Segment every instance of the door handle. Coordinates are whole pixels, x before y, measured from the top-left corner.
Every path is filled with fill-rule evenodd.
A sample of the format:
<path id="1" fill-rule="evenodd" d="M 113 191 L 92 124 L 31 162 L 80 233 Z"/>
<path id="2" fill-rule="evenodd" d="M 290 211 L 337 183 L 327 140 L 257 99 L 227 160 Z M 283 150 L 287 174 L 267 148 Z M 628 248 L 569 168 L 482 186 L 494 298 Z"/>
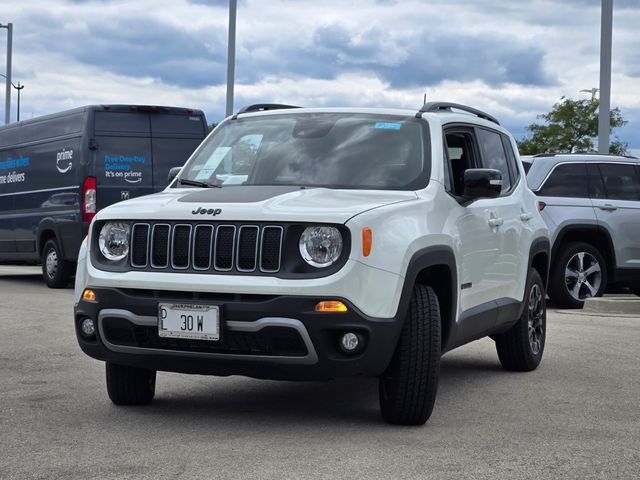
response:
<path id="1" fill-rule="evenodd" d="M 504 221 L 502 218 L 491 218 L 488 220 L 488 224 L 492 227 L 500 227 L 502 224 L 503 226 Z"/>
<path id="2" fill-rule="evenodd" d="M 614 206 L 616 205 L 609 204 L 605 204 L 598 207 L 602 210 L 609 211 L 613 211 L 617 210 L 618 207 Z"/>
<path id="3" fill-rule="evenodd" d="M 533 214 L 529 212 L 524 212 L 520 214 L 520 219 L 524 222 L 526 222 L 532 219 L 533 218 Z"/>

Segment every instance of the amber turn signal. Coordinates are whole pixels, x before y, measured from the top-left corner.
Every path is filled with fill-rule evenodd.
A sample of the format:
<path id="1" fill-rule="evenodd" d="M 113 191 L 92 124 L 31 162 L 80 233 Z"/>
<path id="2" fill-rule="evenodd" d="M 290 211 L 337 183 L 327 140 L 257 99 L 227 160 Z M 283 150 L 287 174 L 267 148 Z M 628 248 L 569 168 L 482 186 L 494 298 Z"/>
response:
<path id="1" fill-rule="evenodd" d="M 96 300 L 96 295 L 94 291 L 89 289 L 85 289 L 82 295 L 82 300 L 90 302 L 95 302 Z"/>
<path id="2" fill-rule="evenodd" d="M 372 246 L 372 230 L 368 227 L 364 227 L 362 231 L 363 256 L 366 257 L 370 255 Z"/>
<path id="3" fill-rule="evenodd" d="M 347 306 L 340 301 L 330 300 L 324 301 L 319 301 L 315 307 L 315 311 L 320 312 L 325 312 L 336 313 L 347 312 L 348 310 Z"/>

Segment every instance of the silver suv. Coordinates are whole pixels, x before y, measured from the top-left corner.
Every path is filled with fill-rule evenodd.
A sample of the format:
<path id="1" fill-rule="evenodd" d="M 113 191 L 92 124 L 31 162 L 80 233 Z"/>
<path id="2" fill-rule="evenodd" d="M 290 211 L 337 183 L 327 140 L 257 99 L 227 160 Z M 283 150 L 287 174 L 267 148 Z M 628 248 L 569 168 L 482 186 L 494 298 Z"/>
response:
<path id="1" fill-rule="evenodd" d="M 588 297 L 601 296 L 607 287 L 628 287 L 633 293 L 640 294 L 640 158 L 591 154 L 543 154 L 523 158 L 529 186 L 539 196 L 539 207 L 552 235 L 552 257 L 548 293 L 552 300 L 561 307 L 581 308 Z"/>

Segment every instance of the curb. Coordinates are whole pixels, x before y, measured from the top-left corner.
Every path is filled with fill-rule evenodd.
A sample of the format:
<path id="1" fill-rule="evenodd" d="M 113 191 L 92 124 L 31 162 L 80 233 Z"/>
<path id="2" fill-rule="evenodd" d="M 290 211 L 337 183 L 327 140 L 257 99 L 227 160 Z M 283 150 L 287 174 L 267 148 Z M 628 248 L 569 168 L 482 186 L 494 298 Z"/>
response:
<path id="1" fill-rule="evenodd" d="M 596 298 L 587 298 L 584 305 L 583 311 L 595 313 L 610 314 L 635 315 L 640 317 L 640 297 L 600 297 Z"/>

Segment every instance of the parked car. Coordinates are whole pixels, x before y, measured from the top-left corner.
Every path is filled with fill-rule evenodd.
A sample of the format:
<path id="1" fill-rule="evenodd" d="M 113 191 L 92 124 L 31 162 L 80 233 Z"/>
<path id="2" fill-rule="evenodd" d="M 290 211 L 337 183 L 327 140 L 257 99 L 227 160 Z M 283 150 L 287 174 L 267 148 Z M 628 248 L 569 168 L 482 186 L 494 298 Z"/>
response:
<path id="1" fill-rule="evenodd" d="M 586 298 L 601 296 L 607 288 L 627 288 L 640 295 L 640 159 L 632 157 L 590 154 L 545 154 L 522 158 L 528 172 L 526 181 L 539 198 L 541 214 L 550 230 L 553 242 L 548 294 L 555 304 L 568 308 L 582 308 Z"/>
<path id="2" fill-rule="evenodd" d="M 122 105 L 84 107 L 0 127 L 0 263 L 41 263 L 45 282 L 51 288 L 61 288 L 68 284 L 73 273 L 81 241 L 86 235 L 89 223 L 98 210 L 116 202 L 162 190 L 168 185 L 167 176 L 171 167 L 182 165 L 205 137 L 207 130 L 206 119 L 201 111 L 183 108 Z"/>
<path id="3" fill-rule="evenodd" d="M 510 371 L 535 370 L 542 358 L 546 335 L 545 291 L 550 251 L 549 233 L 537 209 L 537 199 L 527 186 L 514 139 L 492 116 L 470 107 L 447 103 L 428 103 L 418 111 L 383 109 L 309 109 L 267 105 L 252 106 L 223 121 L 197 150 L 168 188 L 160 193 L 110 206 L 97 214 L 81 250 L 76 277 L 74 321 L 79 345 L 86 354 L 105 362 L 108 397 L 117 405 L 146 404 L 154 398 L 156 371 L 298 380 L 359 376 L 378 377 L 381 415 L 392 424 L 423 424 L 431 414 L 437 390 L 441 354 L 486 335 L 494 339 L 501 364 Z"/>

